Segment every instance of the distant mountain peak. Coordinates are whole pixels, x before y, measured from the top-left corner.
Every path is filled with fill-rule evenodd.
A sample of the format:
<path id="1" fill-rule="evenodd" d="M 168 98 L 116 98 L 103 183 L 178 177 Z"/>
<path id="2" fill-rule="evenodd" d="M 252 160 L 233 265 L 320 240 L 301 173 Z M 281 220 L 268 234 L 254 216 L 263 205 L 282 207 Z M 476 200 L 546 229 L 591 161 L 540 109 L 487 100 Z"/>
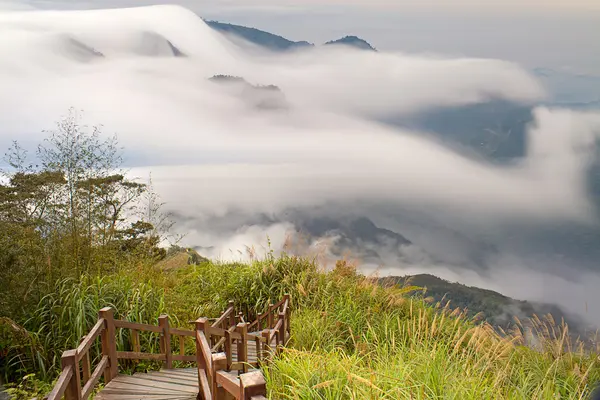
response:
<path id="1" fill-rule="evenodd" d="M 341 45 L 352 46 L 361 49 L 373 51 L 377 51 L 373 46 L 363 39 L 356 36 L 346 36 L 337 40 L 326 42 L 325 45 Z"/>
<path id="2" fill-rule="evenodd" d="M 282 51 L 314 46 L 314 45 L 306 41 L 295 42 L 274 34 L 254 28 L 209 20 L 203 20 L 211 28 L 223 33 L 237 36 L 242 38 L 247 41 L 274 51 Z"/>
<path id="3" fill-rule="evenodd" d="M 235 37 L 240 38 L 246 41 L 273 51 L 286 51 L 314 47 L 314 44 L 306 41 L 293 41 L 278 35 L 254 28 L 211 20 L 202 19 L 211 28 L 219 32 Z M 323 45 L 340 45 L 349 46 L 364 50 L 377 51 L 372 45 L 363 39 L 353 35 L 349 35 L 338 39 L 327 42 Z"/>

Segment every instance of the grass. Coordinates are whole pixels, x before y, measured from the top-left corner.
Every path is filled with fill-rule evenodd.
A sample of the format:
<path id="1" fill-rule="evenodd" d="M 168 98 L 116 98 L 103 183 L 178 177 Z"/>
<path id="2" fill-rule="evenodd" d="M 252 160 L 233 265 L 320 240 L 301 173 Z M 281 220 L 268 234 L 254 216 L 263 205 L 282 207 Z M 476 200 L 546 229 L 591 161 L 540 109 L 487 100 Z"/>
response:
<path id="1" fill-rule="evenodd" d="M 161 313 L 168 312 L 173 324 L 189 328 L 187 321 L 202 316 L 218 316 L 230 299 L 252 316 L 287 293 L 292 295 L 292 335 L 290 344 L 265 370 L 270 398 L 283 399 L 585 399 L 600 377 L 598 356 L 568 335 L 568 328 L 543 319 L 519 322 L 511 332 L 499 332 L 484 324 L 479 324 L 468 318 L 461 310 L 436 307 L 417 297 L 411 297 L 414 288 L 381 287 L 371 280 L 357 274 L 350 265 L 341 261 L 333 271 L 325 272 L 312 260 L 283 256 L 246 264 L 206 263 L 165 270 L 159 268 L 122 272 L 115 276 L 88 278 L 80 282 L 64 281 L 39 304 L 28 320 L 8 328 L 9 323 L 0 324 L 15 336 L 28 337 L 25 345 L 13 344 L 10 350 L 12 363 L 4 367 L 13 377 L 33 372 L 44 383 L 56 377 L 61 350 L 74 347 L 78 340 L 95 322 L 98 309 L 109 304 L 116 309 L 120 319 L 154 324 Z M 148 351 L 156 350 L 156 338 L 149 337 L 141 344 Z M 151 369 L 151 364 L 124 365 L 130 370 Z M 124 332 L 119 338 L 119 347 L 125 348 L 130 345 Z M 536 339 L 532 347 L 530 331 Z"/>

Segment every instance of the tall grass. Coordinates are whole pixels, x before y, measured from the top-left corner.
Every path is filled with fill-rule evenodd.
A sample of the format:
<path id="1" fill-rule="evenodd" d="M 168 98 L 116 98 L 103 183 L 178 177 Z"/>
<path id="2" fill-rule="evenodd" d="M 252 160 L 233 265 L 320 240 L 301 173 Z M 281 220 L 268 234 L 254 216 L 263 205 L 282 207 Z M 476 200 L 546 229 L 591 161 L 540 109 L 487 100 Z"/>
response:
<path id="1" fill-rule="evenodd" d="M 64 350 L 77 347 L 82 337 L 86 335 L 98 319 L 98 311 L 108 305 L 115 309 L 117 318 L 135 322 L 156 323 L 157 318 L 165 311 L 164 293 L 162 289 L 155 287 L 148 283 L 136 282 L 128 276 L 107 276 L 105 277 L 87 277 L 80 281 L 68 279 L 59 282 L 55 285 L 54 290 L 43 297 L 28 319 L 21 325 L 7 319 L 0 321 L 4 333 L 3 337 L 6 342 L 6 362 L 3 366 L 3 375 L 7 378 L 34 372 L 40 379 L 48 379 L 55 376 L 60 368 L 60 358 Z M 157 338 L 143 337 L 142 346 L 157 348 Z M 125 346 L 128 339 L 122 331 L 116 341 L 121 348 Z M 92 351 L 93 356 L 98 356 L 99 346 L 97 342 Z"/>
<path id="2" fill-rule="evenodd" d="M 7 320 L 0 324 L 15 337 L 28 337 L 27 341 L 14 340 L 8 369 L 14 376 L 34 371 L 48 381 L 55 377 L 61 352 L 67 348 L 73 348 L 96 321 L 98 308 L 110 305 L 116 309 L 118 318 L 155 325 L 159 314 L 169 313 L 173 325 L 186 326 L 187 322 L 201 316 L 218 316 L 231 299 L 251 317 L 288 292 L 292 297 L 292 335 L 289 346 L 265 369 L 270 397 L 280 399 L 584 399 L 600 377 L 597 355 L 568 335 L 568 327 L 543 319 L 519 322 L 511 332 L 502 332 L 468 318 L 461 310 L 430 306 L 424 299 L 410 295 L 415 289 L 410 287 L 380 287 L 375 281 L 358 275 L 350 265 L 340 261 L 332 271 L 323 271 L 315 261 L 286 256 L 269 258 L 246 264 L 206 263 L 165 271 L 149 270 L 140 275 L 139 271 L 121 272 L 115 276 L 85 279 L 81 282 L 63 281 L 45 298 L 22 326 Z M 143 351 L 157 352 L 158 341 L 150 335 L 141 340 Z M 130 346 L 127 330 L 121 330 L 118 339 L 120 349 Z"/>

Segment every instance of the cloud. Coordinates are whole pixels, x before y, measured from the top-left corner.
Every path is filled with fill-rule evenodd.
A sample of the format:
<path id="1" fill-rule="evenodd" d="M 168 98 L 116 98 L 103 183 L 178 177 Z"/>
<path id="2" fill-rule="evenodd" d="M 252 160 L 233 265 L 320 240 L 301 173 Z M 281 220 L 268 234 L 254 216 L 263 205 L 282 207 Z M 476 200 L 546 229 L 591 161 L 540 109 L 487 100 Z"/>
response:
<path id="1" fill-rule="evenodd" d="M 381 216 L 383 209 L 424 215 L 473 235 L 473 226 L 502 226 L 513 222 L 528 225 L 565 222 L 596 226 L 597 222 L 585 181 L 600 123 L 600 115 L 540 107 L 535 109 L 527 156 L 509 165 L 499 165 L 455 153 L 423 132 L 396 129 L 376 122 L 383 115 L 407 115 L 435 107 L 458 106 L 498 99 L 532 105 L 546 96 L 538 82 L 520 67 L 506 61 L 383 53 L 374 54 L 347 49 L 320 48 L 289 54 L 260 53 L 235 45 L 206 26 L 194 13 L 173 5 L 146 8 L 90 11 L 0 12 L 0 147 L 5 147 L 16 138 L 31 146 L 44 136 L 41 131 L 49 128 L 71 106 L 85 110 L 85 123 L 104 123 L 106 133 L 117 132 L 125 149 L 132 175 L 145 178 L 151 170 L 156 188 L 183 224 L 189 244 L 211 245 L 210 254 L 222 258 L 243 256 L 246 246 L 264 247 L 266 234 L 273 238 L 273 248 L 280 249 L 295 225 L 284 217 L 289 209 Z M 281 89 L 290 108 L 276 111 L 258 110 L 239 96 L 206 79 L 216 74 L 240 75 L 253 84 L 275 84 Z M 416 265 L 424 266 L 424 254 L 416 247 L 408 254 Z M 269 221 L 247 222 L 257 214 L 273 218 Z M 175 58 L 174 47 L 187 56 Z"/>

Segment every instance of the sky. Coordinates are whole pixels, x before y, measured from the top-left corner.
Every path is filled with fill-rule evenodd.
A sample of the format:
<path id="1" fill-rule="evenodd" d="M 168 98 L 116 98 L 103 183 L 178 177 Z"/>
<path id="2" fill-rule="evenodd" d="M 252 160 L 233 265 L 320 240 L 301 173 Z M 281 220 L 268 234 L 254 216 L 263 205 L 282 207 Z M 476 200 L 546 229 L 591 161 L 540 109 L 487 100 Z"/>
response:
<path id="1" fill-rule="evenodd" d="M 428 13 L 421 7 L 380 4 L 369 9 L 359 3 L 340 9 L 333 3 L 313 7 L 307 2 L 268 4 L 238 9 L 240 3 L 194 2 L 190 9 L 175 5 L 103 10 L 110 2 L 2 2 L 0 20 L 0 149 L 17 139 L 31 149 L 71 106 L 84 110 L 84 124 L 102 124 L 107 134 L 117 133 L 133 176 L 146 179 L 150 173 L 169 210 L 177 214 L 181 231 L 188 233 L 186 245 L 214 245 L 211 255 L 225 257 L 249 246 L 264 244 L 267 234 L 280 249 L 293 225 L 284 215 L 291 209 L 370 216 L 383 227 L 397 229 L 419 244 L 447 245 L 446 238 L 413 233 L 406 226 L 406 215 L 414 217 L 411 224 L 449 230 L 449 237 L 489 238 L 502 249 L 506 238 L 541 227 L 598 227 L 599 223 L 586 183 L 586 172 L 593 161 L 600 128 L 600 114 L 541 106 L 549 96 L 544 86 L 528 71 L 527 52 L 584 70 L 599 53 L 590 37 L 595 8 L 552 3 L 537 15 L 535 3 L 522 12 L 517 5 L 438 8 Z M 526 156 L 510 165 L 499 165 L 451 150 L 423 132 L 380 124 L 380 116 L 402 116 L 436 108 L 479 104 L 492 98 L 532 107 L 534 123 L 528 129 L 529 148 Z M 559 301 L 571 310 L 582 310 L 586 302 L 600 304 L 598 272 L 535 254 L 516 254 L 506 250 L 493 259 L 491 274 L 459 274 L 465 282 L 491 287 L 518 298 Z M 374 31 L 373 45 L 391 50 L 374 53 L 348 49 L 317 48 L 294 54 L 252 53 L 204 25 L 195 13 L 272 30 L 299 39 L 320 41 L 341 35 L 344 29 L 368 27 Z M 206 79 L 216 74 L 238 75 L 253 84 L 275 84 L 281 88 L 289 107 L 282 111 L 258 111 L 241 96 Z M 429 271 L 456 277 L 456 272 L 412 249 L 413 265 L 387 265 L 388 272 Z M 407 41 L 398 29 L 407 29 L 417 38 L 439 49 Z M 524 28 L 506 36 L 487 26 L 507 27 Z M 464 17 L 486 34 L 459 28 Z M 492 58 L 478 58 L 478 48 L 494 49 Z M 319 21 L 317 30 L 301 26 L 300 21 Z M 189 57 L 173 57 L 169 42 Z M 560 14 L 573 25 L 556 29 Z M 272 216 L 275 222 L 255 222 L 258 215 Z M 430 36 L 419 35 L 424 23 Z M 446 33 L 459 30 L 453 41 Z M 553 34 L 557 41 L 541 39 Z M 504 45 L 514 56 L 503 54 Z M 593 317 L 600 321 L 600 308 Z"/>
<path id="2" fill-rule="evenodd" d="M 588 74 L 600 74 L 600 2 L 593 0 L 506 0 L 449 0 L 405 1 L 379 0 L 375 1 L 355 0 L 348 1 L 330 0 L 263 0 L 257 1 L 223 0 L 85 0 L 81 1 L 51 0 L 17 0 L 10 3 L 23 7 L 77 9 L 140 6 L 148 4 L 181 4 L 205 18 L 255 27 L 295 40 L 307 40 L 314 43 L 321 43 L 347 35 L 359 35 L 381 50 L 419 53 L 426 52 L 458 56 L 498 58 L 517 62 L 531 68 L 546 67 Z"/>

